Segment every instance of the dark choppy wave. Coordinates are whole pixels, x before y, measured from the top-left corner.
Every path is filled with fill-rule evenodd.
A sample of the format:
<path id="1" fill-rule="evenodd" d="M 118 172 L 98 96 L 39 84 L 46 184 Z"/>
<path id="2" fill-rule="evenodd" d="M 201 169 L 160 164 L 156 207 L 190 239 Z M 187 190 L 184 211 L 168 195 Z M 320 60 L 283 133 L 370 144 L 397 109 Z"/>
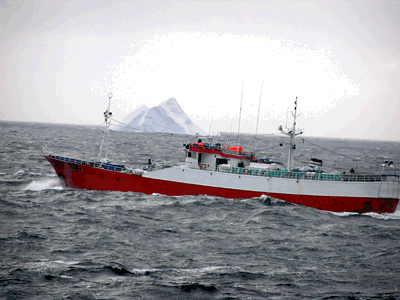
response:
<path id="1" fill-rule="evenodd" d="M 1 128 L 3 138 L 0 142 L 2 155 L 0 177 L 0 299 L 359 299 L 400 299 L 398 287 L 400 247 L 400 213 L 378 215 L 374 214 L 331 213 L 294 205 L 266 197 L 234 200 L 201 195 L 197 196 L 168 197 L 157 195 L 65 189 L 43 156 L 42 148 L 46 144 L 59 153 L 75 157 L 90 158 L 96 154 L 101 132 L 89 127 L 14 123 L 3 122 Z M 112 142 L 112 157 L 115 161 L 140 167 L 151 156 L 175 162 L 183 160 L 180 148 L 190 137 L 177 135 L 116 133 Z M 365 159 L 365 163 L 358 162 L 358 169 L 365 169 L 387 157 L 400 162 L 400 143 L 387 142 L 314 139 L 314 143 Z M 309 155 L 324 158 L 324 164 L 335 163 L 338 168 L 348 167 L 350 163 L 344 159 L 320 155 L 319 149 L 301 143 L 297 160 L 306 163 Z M 175 146 L 177 151 L 163 152 L 163 145 Z M 283 154 L 274 154 L 276 160 L 286 158 Z M 259 143 L 275 143 L 266 138 Z M 122 153 L 115 151 L 122 147 L 127 150 Z"/>

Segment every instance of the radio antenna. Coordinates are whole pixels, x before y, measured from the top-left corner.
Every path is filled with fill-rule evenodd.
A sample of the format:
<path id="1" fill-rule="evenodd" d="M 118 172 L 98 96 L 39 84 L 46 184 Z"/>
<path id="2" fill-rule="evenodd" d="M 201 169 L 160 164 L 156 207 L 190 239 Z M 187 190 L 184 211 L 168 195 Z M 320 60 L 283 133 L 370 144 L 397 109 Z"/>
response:
<path id="1" fill-rule="evenodd" d="M 108 131 L 111 123 L 111 119 L 112 113 L 110 110 L 111 99 L 113 95 L 112 95 L 111 91 L 108 95 L 109 99 L 109 104 L 107 109 L 104 113 L 105 125 L 105 129 L 104 133 L 98 156 L 98 159 L 102 162 L 108 162 L 107 158 L 108 146 Z"/>
<path id="2" fill-rule="evenodd" d="M 238 147 L 240 144 L 240 140 L 239 142 L 240 134 L 240 128 L 241 120 L 242 104 L 243 97 L 244 83 L 244 79 L 243 77 L 242 90 L 241 97 L 240 108 L 239 117 L 238 132 Z"/>
<path id="3" fill-rule="evenodd" d="M 258 127 L 259 121 L 260 108 L 261 104 L 262 94 L 264 80 L 263 78 L 262 82 L 260 95 L 259 102 L 257 118 L 256 129 L 255 133 L 254 150 L 254 156 L 256 156 L 257 140 Z"/>

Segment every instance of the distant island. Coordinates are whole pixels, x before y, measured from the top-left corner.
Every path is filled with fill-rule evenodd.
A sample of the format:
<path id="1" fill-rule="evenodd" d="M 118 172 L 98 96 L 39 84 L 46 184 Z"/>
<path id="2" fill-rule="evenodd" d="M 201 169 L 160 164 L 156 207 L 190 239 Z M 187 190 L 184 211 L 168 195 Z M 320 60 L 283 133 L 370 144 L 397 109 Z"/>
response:
<path id="1" fill-rule="evenodd" d="M 150 108 L 144 104 L 126 116 L 121 123 L 126 125 L 114 126 L 111 129 L 121 131 L 130 131 L 159 132 L 179 134 L 194 134 L 198 133 L 203 136 L 208 134 L 207 132 L 192 122 L 191 120 L 182 109 L 175 98 L 170 98 L 170 99 L 162 101 L 160 105 Z"/>

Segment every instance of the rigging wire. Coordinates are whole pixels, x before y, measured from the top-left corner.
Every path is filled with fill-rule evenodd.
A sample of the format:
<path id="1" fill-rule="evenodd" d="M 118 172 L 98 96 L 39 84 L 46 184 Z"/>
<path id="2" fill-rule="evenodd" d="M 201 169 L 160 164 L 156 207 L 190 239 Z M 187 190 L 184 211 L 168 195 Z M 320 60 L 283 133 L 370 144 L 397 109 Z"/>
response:
<path id="1" fill-rule="evenodd" d="M 97 129 L 105 124 L 105 122 L 103 122 L 97 126 L 96 129 Z"/>
<path id="2" fill-rule="evenodd" d="M 112 124 L 112 126 L 122 128 L 127 127 L 124 125 Z"/>
<path id="3" fill-rule="evenodd" d="M 351 160 L 360 161 L 360 159 L 350 157 L 343 154 L 338 153 L 321 146 L 320 146 L 309 141 L 304 139 L 305 138 L 299 138 L 303 140 L 303 144 L 305 140 L 306 142 L 311 144 L 324 150 L 332 153 L 337 155 L 345 157 Z"/>
<path id="4" fill-rule="evenodd" d="M 302 141 L 303 143 L 306 142 L 314 146 L 322 149 L 326 151 L 334 154 L 340 156 L 344 157 L 353 161 L 353 162 L 358 162 L 362 161 L 361 159 L 352 157 L 336 152 L 329 149 L 316 144 L 305 139 L 301 137 L 299 137 Z M 281 146 L 282 145 L 277 146 L 268 148 L 259 149 L 256 151 L 266 151 L 268 150 L 277 148 Z M 375 166 L 377 165 L 371 162 L 365 161 L 363 162 L 371 166 Z M 357 167 L 357 163 L 356 164 L 356 169 Z M 271 134 L 269 135 L 273 135 L 275 134 Z"/>
<path id="5" fill-rule="evenodd" d="M 136 128 L 132 126 L 125 124 L 116 120 L 112 118 L 109 118 L 113 121 L 116 122 L 125 126 L 125 127 L 129 127 L 135 130 L 137 130 L 141 132 L 143 132 L 143 130 L 139 128 Z"/>
<path id="6" fill-rule="evenodd" d="M 276 146 L 267 148 L 265 148 L 257 149 L 257 153 L 259 151 L 265 151 L 277 148 L 281 147 L 281 145 Z"/>
<path id="7" fill-rule="evenodd" d="M 313 143 L 309 141 L 307 141 L 303 138 L 301 138 L 303 141 L 304 144 L 304 140 L 305 141 L 315 146 L 320 148 L 337 155 L 342 156 L 354 161 L 359 162 L 363 160 L 347 156 L 343 154 L 338 153 L 323 147 Z M 376 166 L 376 164 L 365 160 L 363 162 L 364 164 L 368 164 L 370 166 Z M 355 168 L 357 169 L 357 162 Z"/>

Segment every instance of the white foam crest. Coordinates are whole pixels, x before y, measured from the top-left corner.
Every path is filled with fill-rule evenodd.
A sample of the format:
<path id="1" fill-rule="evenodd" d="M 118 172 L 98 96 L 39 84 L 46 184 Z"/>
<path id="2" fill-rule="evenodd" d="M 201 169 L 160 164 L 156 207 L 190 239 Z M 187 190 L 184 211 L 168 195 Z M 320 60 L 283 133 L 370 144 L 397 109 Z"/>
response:
<path id="1" fill-rule="evenodd" d="M 211 272 L 212 272 L 223 269 L 226 269 L 226 266 L 207 266 L 209 267 L 205 267 L 198 269 L 200 272 L 206 272 L 204 273 Z"/>
<path id="2" fill-rule="evenodd" d="M 170 269 L 178 272 L 197 273 L 211 273 L 215 272 L 219 270 L 224 270 L 228 267 L 224 266 L 207 266 L 209 267 L 197 268 L 191 268 L 193 269 L 188 268 L 184 269 Z M 144 274 L 158 272 L 158 271 L 162 271 L 162 269 L 151 268 L 137 269 L 133 268 L 135 269 L 130 269 L 130 273 L 131 272 L 135 274 Z M 233 267 L 236 268 L 240 268 L 238 267 Z"/>
<path id="3" fill-rule="evenodd" d="M 40 173 L 33 172 L 29 172 L 29 175 L 42 176 L 42 174 Z"/>
<path id="4" fill-rule="evenodd" d="M 62 189 L 62 185 L 60 179 L 58 178 L 43 178 L 41 179 L 32 181 L 32 182 L 27 185 L 24 189 L 25 190 L 40 191 L 50 189 Z"/>
<path id="5" fill-rule="evenodd" d="M 154 273 L 161 270 L 157 269 L 131 269 L 131 271 L 129 272 L 139 275 L 145 275 L 149 273 Z"/>
<path id="6" fill-rule="evenodd" d="M 71 265 L 75 265 L 81 263 L 78 261 L 70 261 L 58 260 L 54 260 L 56 261 L 52 261 L 57 264 Z"/>
<path id="7" fill-rule="evenodd" d="M 387 220 L 400 220 L 400 210 L 395 211 L 397 212 L 391 213 L 385 213 L 379 214 L 374 212 L 364 213 L 363 212 L 362 216 L 366 216 L 371 217 L 376 219 Z M 353 212 L 328 212 L 330 213 L 340 217 L 346 217 L 358 215 L 360 214 Z"/>
<path id="8" fill-rule="evenodd" d="M 358 216 L 359 214 L 355 212 L 335 212 L 327 211 L 330 213 L 340 217 Z"/>
<path id="9" fill-rule="evenodd" d="M 222 271 L 227 271 L 231 269 L 240 269 L 240 267 L 236 267 L 218 266 L 210 266 L 201 268 L 196 268 L 188 269 L 190 268 L 184 269 L 176 269 L 176 271 L 180 272 L 184 272 L 188 273 L 197 274 L 214 273 Z"/>
<path id="10" fill-rule="evenodd" d="M 78 261 L 69 261 L 57 260 L 53 261 L 46 259 L 43 260 L 34 262 L 27 262 L 26 264 L 31 268 L 42 268 L 44 267 L 46 268 L 53 267 L 51 268 L 56 267 L 62 265 L 75 265 L 81 263 Z"/>
<path id="11" fill-rule="evenodd" d="M 289 203 L 291 202 L 287 202 L 287 201 L 275 198 L 272 197 L 264 194 L 263 194 L 259 197 L 255 197 L 255 198 L 265 201 L 269 199 L 270 199 L 271 203 Z"/>
<path id="12" fill-rule="evenodd" d="M 397 208 L 396 212 L 392 213 L 384 213 L 380 214 L 371 212 L 372 213 L 367 213 L 363 214 L 363 215 L 371 217 L 376 219 L 387 220 L 400 220 L 400 210 L 398 209 Z"/>

